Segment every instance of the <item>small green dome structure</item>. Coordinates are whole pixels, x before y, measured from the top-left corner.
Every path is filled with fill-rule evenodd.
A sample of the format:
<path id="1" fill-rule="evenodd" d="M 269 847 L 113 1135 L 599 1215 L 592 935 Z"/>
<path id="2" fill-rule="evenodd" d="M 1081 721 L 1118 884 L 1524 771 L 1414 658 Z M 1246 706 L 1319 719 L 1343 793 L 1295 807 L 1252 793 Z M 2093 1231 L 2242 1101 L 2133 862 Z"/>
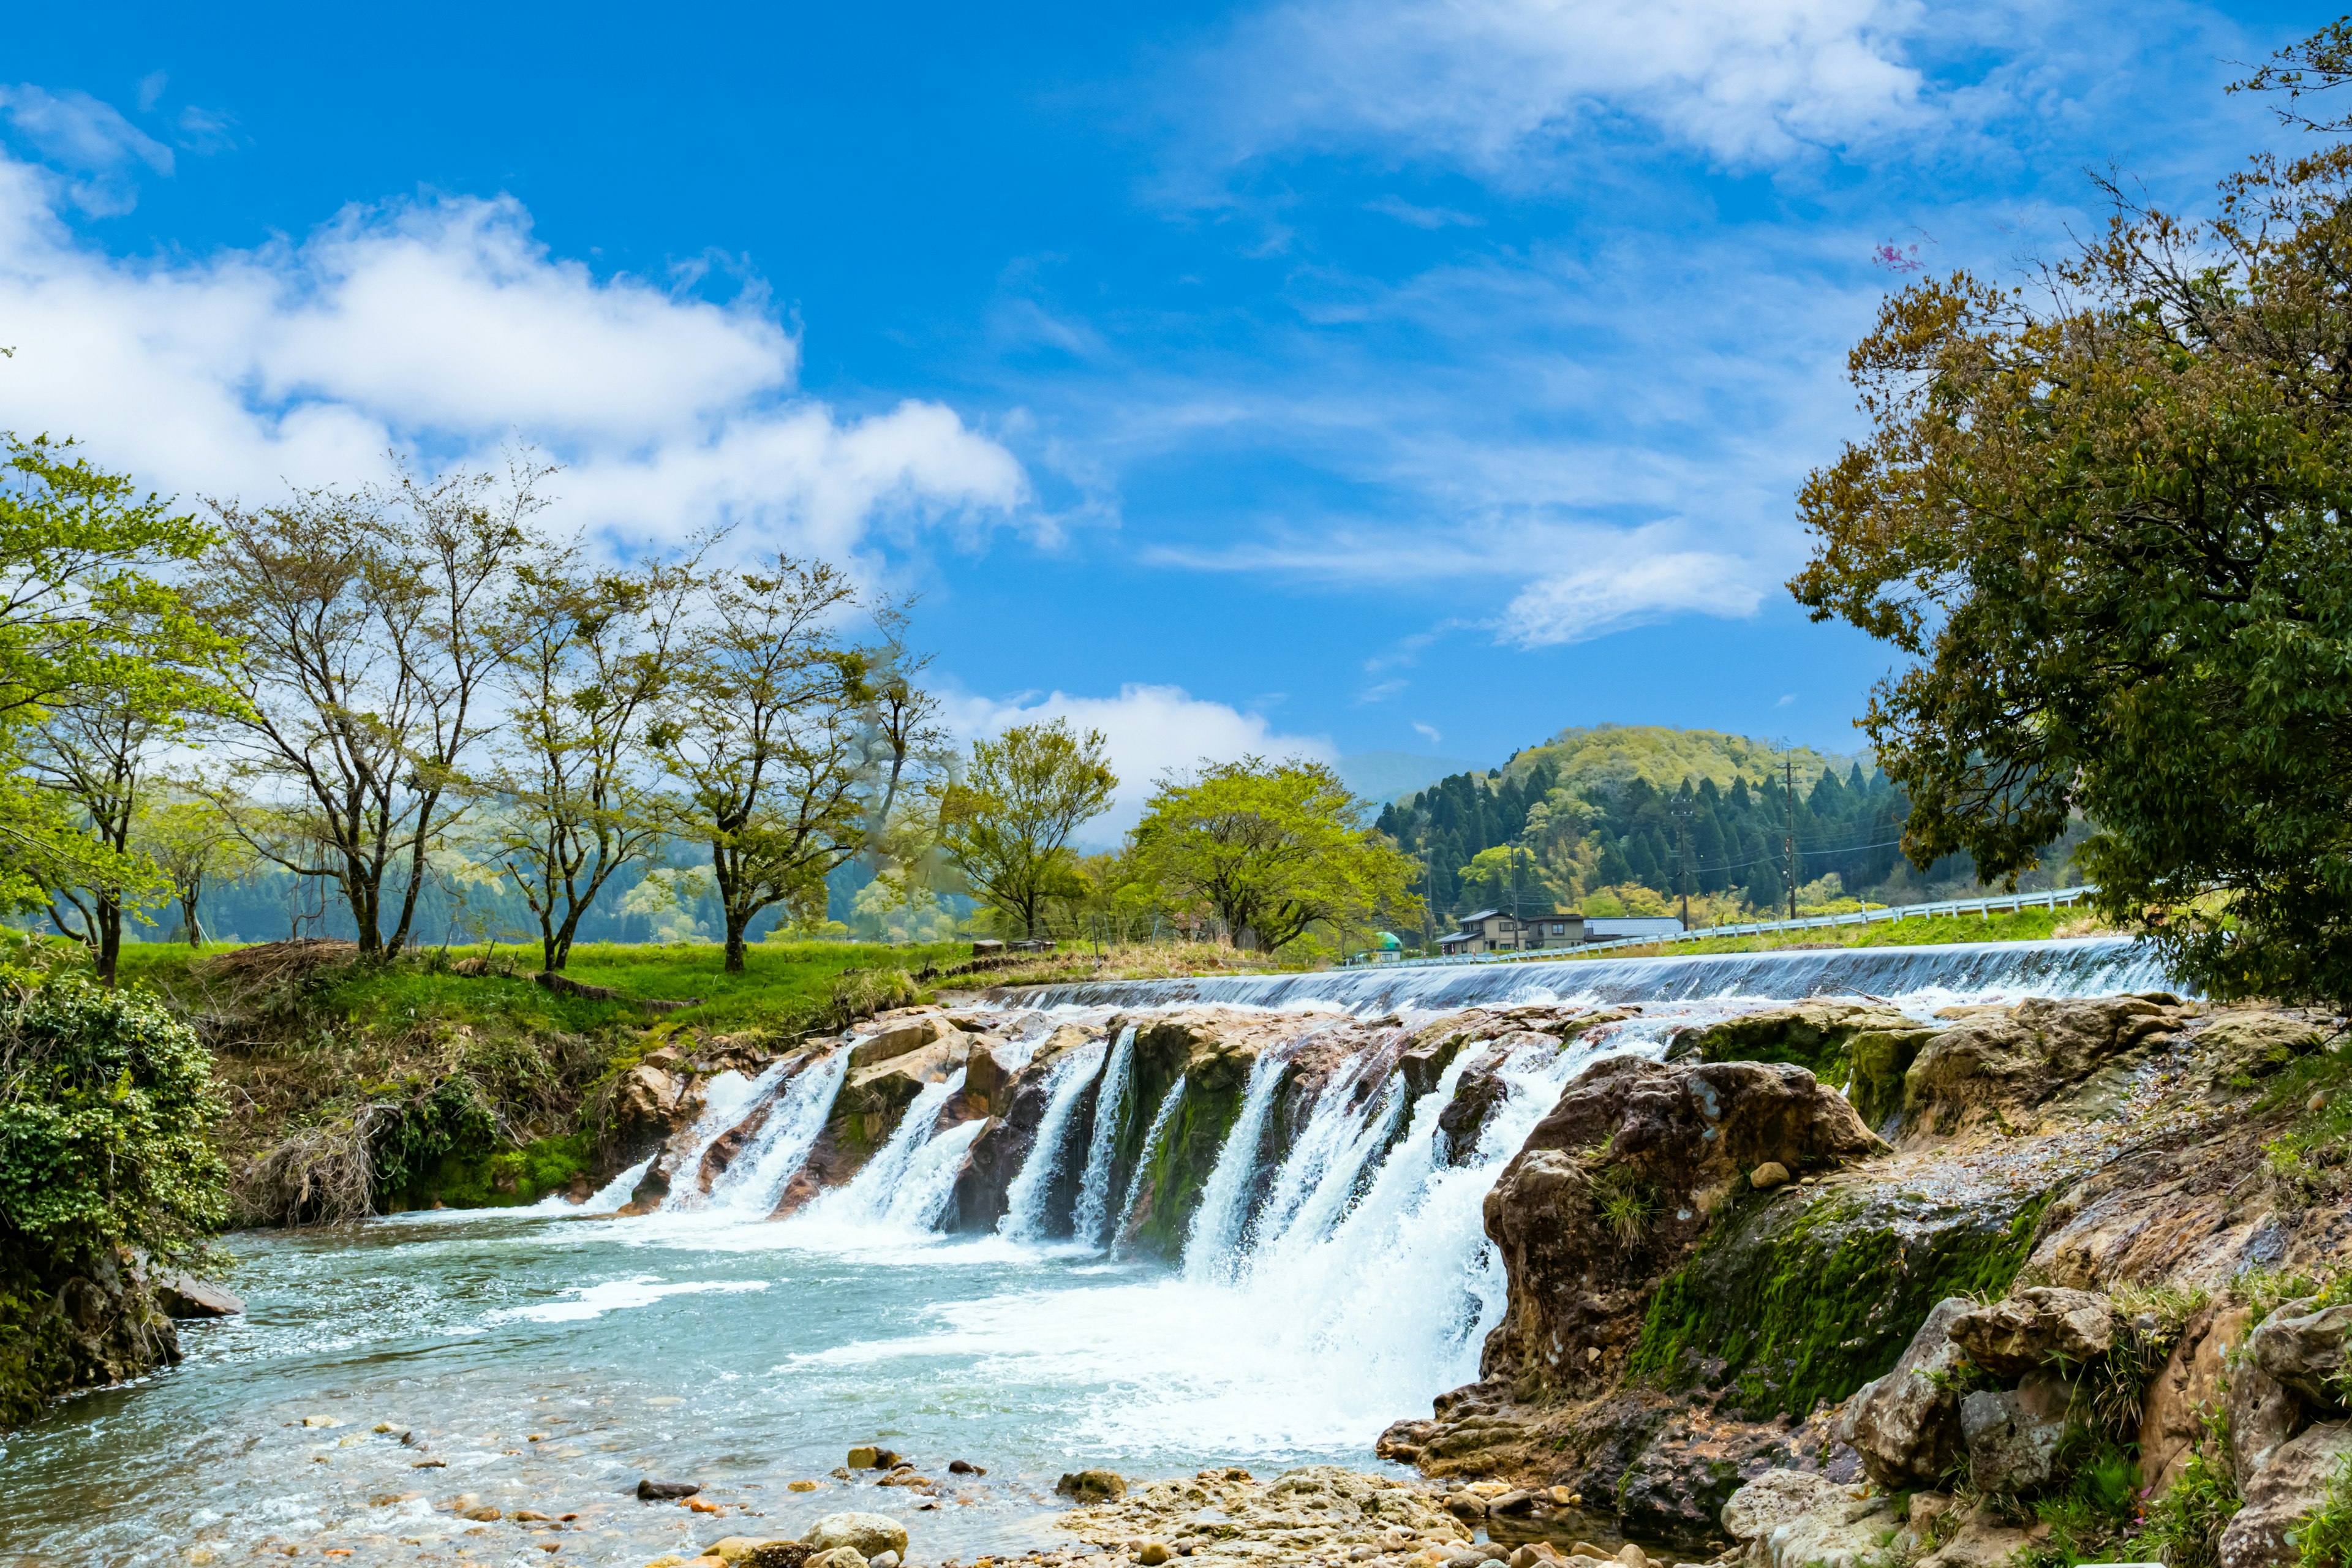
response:
<path id="1" fill-rule="evenodd" d="M 1402 951 L 1403 944 L 1394 933 L 1385 931 L 1376 932 L 1374 946 L 1381 952 L 1397 952 Z"/>

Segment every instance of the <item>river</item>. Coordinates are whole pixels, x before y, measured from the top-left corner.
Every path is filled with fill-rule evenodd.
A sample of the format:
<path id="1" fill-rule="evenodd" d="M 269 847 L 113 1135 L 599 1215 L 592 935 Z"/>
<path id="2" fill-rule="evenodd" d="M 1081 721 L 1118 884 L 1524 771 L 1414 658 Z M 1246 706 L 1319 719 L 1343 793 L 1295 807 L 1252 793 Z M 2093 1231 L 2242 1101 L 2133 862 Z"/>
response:
<path id="1" fill-rule="evenodd" d="M 243 1562 L 286 1552 L 362 1562 L 547 1562 L 638 1564 L 729 1534 L 797 1534 L 820 1514 L 857 1507 L 907 1522 L 918 1563 L 1044 1542 L 1057 1475 L 1093 1465 L 1146 1477 L 1238 1461 L 1261 1473 L 1309 1460 L 1370 1466 L 1378 1431 L 1475 1374 L 1479 1342 L 1502 1309 L 1502 1272 L 1485 1244 L 1478 1205 L 1497 1171 L 1574 1072 L 1608 1052 L 1657 1053 L 1673 1025 L 1810 994 L 1871 994 L 1923 1015 L 1951 1003 L 2158 987 L 2164 977 L 2124 942 L 2077 942 L 1365 972 L 1064 988 L 1038 998 L 1050 1020 L 1107 1024 L 1111 1011 L 1214 1001 L 1291 1011 L 1306 1031 L 1335 1012 L 1436 1012 L 1480 1002 L 1643 1000 L 1643 1017 L 1568 1048 L 1511 1058 L 1507 1098 L 1467 1164 L 1439 1164 L 1429 1134 L 1457 1073 L 1416 1100 L 1397 1079 L 1316 1114 L 1253 1186 L 1219 1164 L 1180 1267 L 1120 1258 L 1075 1240 L 1016 1239 L 1077 1226 L 1015 1213 L 996 1237 L 952 1237 L 932 1229 L 957 1129 L 877 1157 L 873 1173 L 782 1223 L 719 1204 L 620 1219 L 568 1206 L 399 1215 L 340 1229 L 230 1237 L 244 1317 L 183 1326 L 184 1363 L 134 1385 L 74 1397 L 0 1444 L 0 1550 L 24 1563 Z M 871 1441 L 900 1451 L 938 1485 L 933 1496 L 832 1477 L 848 1447 Z M 780 1184 L 810 1120 L 779 1113 L 745 1163 Z M 698 1482 L 724 1516 L 638 1504 L 631 1490 L 644 1476 Z M 465 1493 L 502 1510 L 578 1516 L 560 1530 L 469 1522 L 440 1506 Z M 1039 1157 L 1082 1161 L 1089 1151 L 1041 1138 Z M 1261 1118 L 1272 1075 L 1260 1075 L 1241 1114 Z M 791 1088 L 740 1081 L 735 1103 Z M 1114 1216 L 1120 1194 L 1079 1195 Z"/>

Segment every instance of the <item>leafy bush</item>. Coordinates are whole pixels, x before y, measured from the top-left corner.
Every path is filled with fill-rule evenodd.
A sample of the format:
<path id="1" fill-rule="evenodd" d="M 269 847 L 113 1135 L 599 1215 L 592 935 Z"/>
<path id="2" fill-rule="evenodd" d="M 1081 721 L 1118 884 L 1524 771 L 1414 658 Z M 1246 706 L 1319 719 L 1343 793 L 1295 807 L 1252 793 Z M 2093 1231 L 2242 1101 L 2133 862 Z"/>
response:
<path id="1" fill-rule="evenodd" d="M 13 997 L 0 1013 L 0 1251 L 27 1253 L 69 1268 L 113 1247 L 137 1247 L 164 1259 L 188 1256 L 226 1218 L 225 1169 L 207 1134 L 223 1109 L 212 1087 L 210 1057 L 193 1032 L 153 996 L 99 987 L 79 978 L 58 975 Z"/>

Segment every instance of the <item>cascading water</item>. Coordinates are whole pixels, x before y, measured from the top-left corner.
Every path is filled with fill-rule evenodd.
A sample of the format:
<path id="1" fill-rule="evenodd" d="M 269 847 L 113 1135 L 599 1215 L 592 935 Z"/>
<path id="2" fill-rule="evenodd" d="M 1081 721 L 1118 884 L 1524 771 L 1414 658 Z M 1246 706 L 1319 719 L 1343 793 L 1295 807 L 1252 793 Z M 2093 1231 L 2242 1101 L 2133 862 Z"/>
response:
<path id="1" fill-rule="evenodd" d="M 1106 1047 L 1098 1042 L 1069 1051 L 1049 1069 L 1046 1083 L 1047 1103 L 1037 1128 L 1029 1156 L 1007 1189 L 1007 1211 L 997 1228 L 1008 1240 L 1041 1242 L 1050 1235 L 1046 1204 L 1062 1170 L 1070 1128 L 1086 1089 L 1103 1062 Z"/>
<path id="2" fill-rule="evenodd" d="M 1337 1223 L 1360 1187 L 1368 1163 L 1381 1150 L 1391 1145 L 1398 1118 L 1405 1112 L 1409 1091 L 1402 1078 L 1391 1076 L 1382 1085 L 1365 1115 L 1358 1116 L 1340 1094 L 1318 1104 L 1300 1144 L 1307 1160 L 1295 1173 L 1287 1161 L 1255 1231 L 1252 1268 L 1258 1258 L 1314 1246 Z"/>
<path id="3" fill-rule="evenodd" d="M 659 1206 L 670 1212 L 704 1207 L 709 1200 L 699 1189 L 696 1175 L 710 1144 L 742 1121 L 760 1101 L 772 1093 L 792 1066 L 789 1058 L 771 1063 L 753 1079 L 730 1070 L 712 1076 L 705 1089 L 704 1107 L 681 1146 L 689 1152 L 679 1159 L 672 1177 L 671 1190 Z"/>
<path id="4" fill-rule="evenodd" d="M 1238 1114 L 1221 1151 L 1190 1227 L 1183 1261 L 1186 1278 L 1198 1281 L 1229 1278 L 1234 1266 L 1234 1253 L 1247 1218 L 1247 1205 L 1261 1146 L 1287 1063 L 1287 1052 L 1269 1048 L 1253 1064 Z"/>
<path id="5" fill-rule="evenodd" d="M 782 1088 L 753 1142 L 713 1184 L 709 1205 L 740 1214 L 763 1215 L 773 1210 L 785 1187 L 803 1166 L 816 1143 L 848 1071 L 852 1048 L 845 1045 L 795 1074 Z"/>
<path id="6" fill-rule="evenodd" d="M 1109 1193 L 1118 1134 L 1131 1088 L 1135 1025 L 1126 1025 L 1110 1054 L 1097 1094 L 1088 1152 L 1074 1217 L 1073 1235 L 1079 1242 L 1097 1247 L 1107 1245 Z"/>
<path id="7" fill-rule="evenodd" d="M 2084 938 L 2055 941 L 1777 952 L 1635 959 L 1600 958 L 1453 966 L 1381 966 L 1293 975 L 1211 976 L 1146 982 L 1090 983 L 1043 987 L 1024 996 L 1022 1005 L 1164 1008 L 1204 1002 L 1270 1008 L 1321 1002 L 1364 1015 L 1395 1010 L 1442 1011 L 1477 1005 L 1566 1001 L 1592 1003 L 1662 1002 L 1731 996 L 1786 1000 L 1832 994 L 1898 995 L 1944 993 L 1982 1000 L 2098 994 L 2152 989 L 2180 990 L 2147 947 L 2125 938 Z"/>
<path id="8" fill-rule="evenodd" d="M 928 1164 L 923 1156 L 931 1143 L 937 1117 L 948 1100 L 963 1088 L 965 1069 L 958 1068 L 942 1081 L 926 1085 L 908 1106 L 888 1141 L 845 1185 L 823 1195 L 806 1210 L 808 1219 L 832 1227 L 891 1226 L 893 1205 L 908 1178 Z"/>
<path id="9" fill-rule="evenodd" d="M 1186 1078 L 1181 1074 L 1162 1099 L 1150 1123 L 1122 1201 L 1118 1220 L 1108 1240 L 1113 1247 L 1130 1226 L 1153 1161 L 1159 1150 L 1169 1123 L 1181 1101 L 1186 1089 Z"/>

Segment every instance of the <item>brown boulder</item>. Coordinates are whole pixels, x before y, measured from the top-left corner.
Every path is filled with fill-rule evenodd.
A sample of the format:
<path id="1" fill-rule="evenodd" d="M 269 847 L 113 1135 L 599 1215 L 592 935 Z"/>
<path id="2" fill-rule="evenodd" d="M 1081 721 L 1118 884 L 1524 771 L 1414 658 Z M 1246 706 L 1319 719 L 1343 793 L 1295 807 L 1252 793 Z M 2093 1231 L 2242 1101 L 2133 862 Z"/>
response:
<path id="1" fill-rule="evenodd" d="M 1949 1332 L 1953 1321 L 1970 1309 L 1967 1298 L 1952 1297 L 1937 1303 L 1893 1369 L 1852 1394 L 1843 1409 L 1838 1436 L 1855 1448 L 1871 1478 L 1889 1490 L 1937 1483 L 1960 1456 L 1962 1435 L 1958 1421 L 1958 1399 L 1948 1382 L 1962 1357 Z"/>
<path id="2" fill-rule="evenodd" d="M 2135 1063 L 2152 1043 L 2168 1038 L 2188 1024 L 2184 1011 L 2132 995 L 2060 999 L 2029 998 L 2009 1010 L 1975 1010 L 1921 1048 L 1905 1075 L 1902 1128 L 1906 1139 L 1947 1137 L 1986 1124 L 2011 1131 L 2030 1130 L 2042 1123 L 2042 1107 L 2105 1069 Z"/>
<path id="3" fill-rule="evenodd" d="M 1950 1324 L 1950 1337 L 1973 1363 L 1998 1377 L 2013 1378 L 2063 1361 L 2080 1364 L 2105 1352 L 2113 1343 L 2115 1328 L 2113 1303 L 2102 1294 L 2054 1287 L 2025 1287 L 2002 1300 L 1958 1313 Z"/>
<path id="4" fill-rule="evenodd" d="M 1771 1160 L 1796 1171 L 1818 1171 L 1885 1151 L 1843 1098 L 1802 1068 L 1782 1064 L 1712 1063 L 1664 1065 L 1628 1057 L 1597 1062 L 1570 1084 L 1504 1171 L 1485 1202 L 1486 1229 L 1505 1259 L 1509 1289 L 1505 1318 L 1486 1340 L 1481 1376 L 1513 1380 L 1525 1396 L 1545 1389 L 1588 1386 L 1614 1369 L 1611 1355 L 1630 1344 L 1654 1284 L 1706 1229 L 1712 1212 L 1744 1183 L 1746 1171 Z"/>
<path id="5" fill-rule="evenodd" d="M 2352 1425 L 2333 1423 L 2312 1427 L 2277 1448 L 2261 1470 L 2240 1482 L 2244 1502 L 2223 1532 L 2220 1545 L 2221 1568 L 2267 1568 L 2306 1561 L 2294 1540 L 2294 1531 L 2321 1502 L 2329 1481 L 2352 1454 Z"/>
<path id="6" fill-rule="evenodd" d="M 2161 1495 L 2176 1480 L 2205 1431 L 2205 1412 L 2219 1407 L 2226 1358 L 2243 1343 L 2252 1315 L 2243 1308 L 2222 1309 L 2210 1305 L 2192 1317 L 2168 1361 L 2147 1385 L 2138 1431 L 2142 1480 L 2150 1495 Z"/>
<path id="7" fill-rule="evenodd" d="M 607 1123 L 612 1163 L 618 1168 L 632 1164 L 670 1136 L 677 1126 L 684 1085 L 681 1079 L 650 1058 L 639 1062 L 622 1074 L 614 1088 Z"/>

